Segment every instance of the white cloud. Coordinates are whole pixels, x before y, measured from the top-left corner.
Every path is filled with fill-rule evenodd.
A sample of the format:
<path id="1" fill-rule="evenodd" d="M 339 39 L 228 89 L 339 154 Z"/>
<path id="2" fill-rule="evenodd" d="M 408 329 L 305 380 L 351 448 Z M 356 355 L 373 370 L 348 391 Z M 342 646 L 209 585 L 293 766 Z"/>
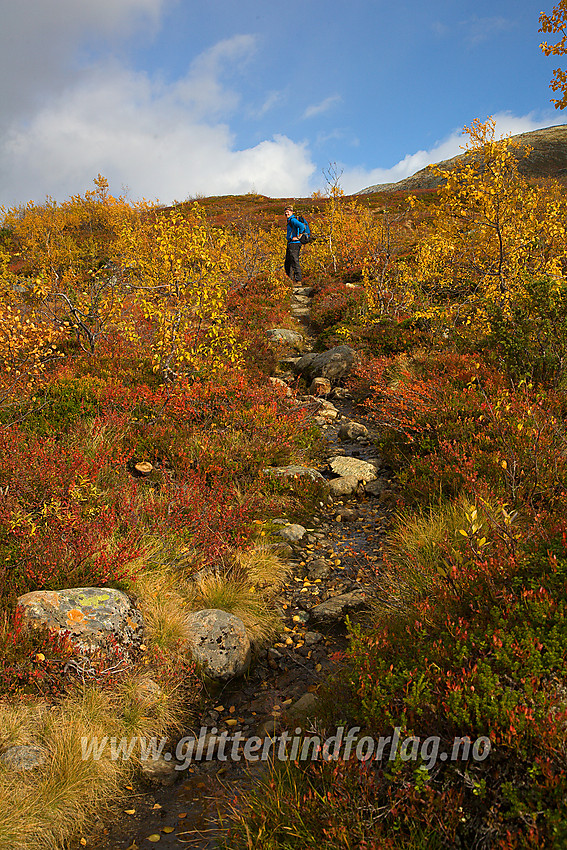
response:
<path id="1" fill-rule="evenodd" d="M 340 95 L 334 95 L 328 97 L 318 104 L 307 107 L 302 115 L 306 119 L 318 116 L 328 111 L 343 100 Z"/>
<path id="2" fill-rule="evenodd" d="M 80 72 L 76 64 L 79 52 L 88 39 L 92 43 L 101 36 L 110 41 L 135 34 L 139 37 L 144 32 L 153 33 L 159 21 L 162 9 L 176 0 L 48 0 L 0 0 L 0 79 L 4 80 L 0 109 L 0 129 L 19 115 L 29 117 L 48 95 L 62 90 L 68 81 L 70 71 L 74 77 Z"/>
<path id="3" fill-rule="evenodd" d="M 153 37 L 160 23 L 162 12 L 176 0 L 17 0 L 0 0 L 2 23 L 0 30 L 0 73 L 5 82 L 0 110 L 0 203 L 9 206 L 33 200 L 42 202 L 47 194 L 59 200 L 88 189 L 99 172 L 108 178 L 115 195 L 127 185 L 133 198 L 145 197 L 166 202 L 197 193 L 216 194 L 256 191 L 279 195 L 308 194 L 310 177 L 315 169 L 304 144 L 296 144 L 281 134 L 245 150 L 237 150 L 227 121 L 241 105 L 239 93 L 225 80 L 243 68 L 256 51 L 256 38 L 243 34 L 219 42 L 193 59 L 185 75 L 173 82 L 132 70 L 112 55 L 124 55 L 124 38 Z M 264 103 L 265 110 L 275 103 L 275 96 Z"/>
<path id="4" fill-rule="evenodd" d="M 254 44 L 247 37 L 237 37 L 218 45 L 195 61 L 184 79 L 170 85 L 152 80 L 147 75 L 129 71 L 116 63 L 92 70 L 80 78 L 76 85 L 52 99 L 27 122 L 14 122 L 0 138 L 0 202 L 11 205 L 32 199 L 42 201 L 47 193 L 58 200 L 88 189 L 98 172 L 107 177 L 115 194 L 128 185 L 132 196 L 168 202 L 201 192 L 208 194 L 243 193 L 252 190 L 275 196 L 308 194 L 310 177 L 315 170 L 304 144 L 296 144 L 282 134 L 241 152 L 234 149 L 234 140 L 226 123 L 219 120 L 219 113 L 228 113 L 238 105 L 238 94 L 222 86 L 218 78 L 224 64 L 242 61 Z"/>
<path id="5" fill-rule="evenodd" d="M 454 131 L 451 135 L 428 151 L 421 150 L 412 154 L 408 154 L 391 168 L 377 168 L 369 170 L 359 168 L 345 169 L 341 181 L 341 186 L 348 195 L 373 185 L 397 182 L 414 174 L 428 165 L 449 159 L 462 153 L 466 145 L 466 136 L 460 131 Z M 538 117 L 532 113 L 525 116 L 515 116 L 510 113 L 503 113 L 493 116 L 496 123 L 495 134 L 497 138 L 510 134 L 515 135 L 544 127 L 564 123 L 553 114 Z"/>

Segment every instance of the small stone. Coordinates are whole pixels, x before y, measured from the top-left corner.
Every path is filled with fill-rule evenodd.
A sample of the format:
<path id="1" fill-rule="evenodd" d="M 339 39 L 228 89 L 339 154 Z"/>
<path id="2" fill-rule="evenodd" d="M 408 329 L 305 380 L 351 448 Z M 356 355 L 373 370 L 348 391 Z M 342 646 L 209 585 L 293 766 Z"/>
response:
<path id="1" fill-rule="evenodd" d="M 299 542 L 306 535 L 306 529 L 302 526 L 298 524 L 290 524 L 280 531 L 279 534 L 287 542 L 291 544 Z"/>
<path id="2" fill-rule="evenodd" d="M 331 566 L 323 559 L 316 559 L 309 564 L 308 569 L 309 578 L 313 580 L 316 579 L 325 579 L 331 574 Z"/>
<path id="3" fill-rule="evenodd" d="M 305 693 L 288 709 L 287 713 L 292 717 L 306 715 L 313 713 L 318 704 L 318 699 L 316 695 L 312 693 Z"/>
<path id="4" fill-rule="evenodd" d="M 315 377 L 310 386 L 309 391 L 310 395 L 319 396 L 327 395 L 331 390 L 331 382 L 327 378 L 319 377 Z"/>
<path id="5" fill-rule="evenodd" d="M 46 754 L 44 750 L 36 746 L 30 745 L 14 745 L 5 750 L 0 756 L 0 761 L 7 766 L 15 770 L 26 771 L 35 769 L 45 764 L 46 760 Z"/>
<path id="6" fill-rule="evenodd" d="M 148 783 L 169 786 L 173 785 L 179 773 L 176 769 L 176 763 L 171 757 L 170 753 L 161 754 L 155 759 L 152 758 L 140 761 L 140 771 L 142 776 Z"/>
<path id="7" fill-rule="evenodd" d="M 348 421 L 340 425 L 338 433 L 339 440 L 353 440 L 368 437 L 369 433 L 367 427 L 354 421 Z"/>
<path id="8" fill-rule="evenodd" d="M 154 469 L 153 465 L 149 462 L 143 462 L 136 463 L 134 467 L 135 471 L 141 475 L 149 475 Z"/>
<path id="9" fill-rule="evenodd" d="M 359 478 L 355 475 L 348 474 L 339 478 L 331 479 L 328 483 L 330 495 L 335 498 L 346 496 L 352 496 L 358 488 Z"/>
<path id="10" fill-rule="evenodd" d="M 313 607 L 310 612 L 313 619 L 317 621 L 331 623 L 343 620 L 347 614 L 364 609 L 368 606 L 366 594 L 362 592 L 349 592 L 329 599 Z"/>

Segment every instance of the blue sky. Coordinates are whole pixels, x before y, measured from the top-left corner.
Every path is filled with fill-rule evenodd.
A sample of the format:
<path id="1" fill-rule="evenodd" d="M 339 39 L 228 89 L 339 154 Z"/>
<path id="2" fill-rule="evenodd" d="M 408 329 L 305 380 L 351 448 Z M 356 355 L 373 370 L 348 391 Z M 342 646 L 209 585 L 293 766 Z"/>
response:
<path id="1" fill-rule="evenodd" d="M 462 127 L 493 114 L 499 133 L 516 132 L 567 122 L 567 116 L 553 109 L 549 82 L 557 61 L 540 53 L 539 0 L 386 0 L 303 0 L 299 4 L 251 0 L 55 0 L 0 0 L 0 69 L 4 83 L 0 107 L 0 203 L 8 206 L 51 196 L 59 200 L 86 191 L 99 171 L 110 180 L 111 191 L 168 203 L 200 195 L 258 192 L 275 197 L 302 197 L 325 188 L 324 171 L 337 162 L 343 188 L 350 193 L 376 183 L 401 179 L 429 163 L 460 153 Z"/>

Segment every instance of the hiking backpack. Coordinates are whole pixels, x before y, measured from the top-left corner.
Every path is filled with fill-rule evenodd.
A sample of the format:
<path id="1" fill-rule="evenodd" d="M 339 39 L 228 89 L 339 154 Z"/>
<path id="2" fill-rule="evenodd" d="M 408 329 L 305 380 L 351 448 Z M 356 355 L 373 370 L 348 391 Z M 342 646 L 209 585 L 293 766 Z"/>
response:
<path id="1" fill-rule="evenodd" d="M 306 226 L 306 230 L 300 237 L 300 241 L 303 245 L 307 244 L 312 241 L 311 231 L 308 223 L 305 218 L 301 215 L 296 215 L 295 218 Z"/>

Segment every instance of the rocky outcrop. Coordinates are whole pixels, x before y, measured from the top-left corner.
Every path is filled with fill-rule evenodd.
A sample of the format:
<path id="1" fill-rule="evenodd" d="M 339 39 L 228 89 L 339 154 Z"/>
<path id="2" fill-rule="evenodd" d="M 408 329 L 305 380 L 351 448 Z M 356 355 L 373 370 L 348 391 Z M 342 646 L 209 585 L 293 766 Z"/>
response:
<path id="1" fill-rule="evenodd" d="M 187 622 L 188 630 L 188 640 L 186 648 L 204 673 L 213 679 L 220 681 L 228 681 L 245 673 L 249 666 L 251 658 L 251 645 L 244 625 L 238 617 L 225 611 L 216 609 L 203 609 L 188 616 Z"/>
<path id="2" fill-rule="evenodd" d="M 127 652 L 143 644 L 144 626 L 142 614 L 127 595 L 116 589 L 91 587 L 67 589 L 56 591 L 35 591 L 17 598 L 17 609 L 25 628 L 43 630 L 57 637 L 67 637 L 72 647 L 82 653 L 91 654 L 97 651 L 113 654 L 117 649 Z"/>

